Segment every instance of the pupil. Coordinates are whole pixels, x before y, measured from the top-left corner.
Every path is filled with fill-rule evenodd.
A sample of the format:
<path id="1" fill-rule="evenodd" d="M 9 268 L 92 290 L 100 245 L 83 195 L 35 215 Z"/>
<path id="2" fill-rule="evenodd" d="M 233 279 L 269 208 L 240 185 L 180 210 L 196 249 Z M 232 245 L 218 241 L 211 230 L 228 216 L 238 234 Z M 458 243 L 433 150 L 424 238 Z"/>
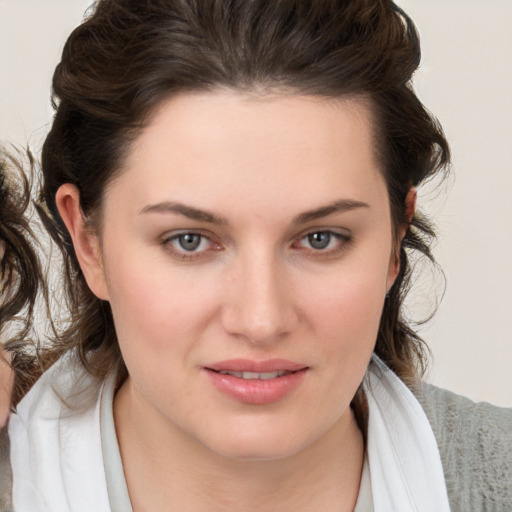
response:
<path id="1" fill-rule="evenodd" d="M 327 232 L 319 232 L 317 233 L 313 233 L 308 236 L 308 240 L 311 246 L 316 249 L 325 249 L 329 244 L 331 240 L 331 235 Z"/>
<path id="2" fill-rule="evenodd" d="M 200 235 L 194 234 L 184 234 L 179 237 L 179 243 L 181 247 L 185 250 L 190 251 L 197 249 L 200 243 L 201 238 Z"/>

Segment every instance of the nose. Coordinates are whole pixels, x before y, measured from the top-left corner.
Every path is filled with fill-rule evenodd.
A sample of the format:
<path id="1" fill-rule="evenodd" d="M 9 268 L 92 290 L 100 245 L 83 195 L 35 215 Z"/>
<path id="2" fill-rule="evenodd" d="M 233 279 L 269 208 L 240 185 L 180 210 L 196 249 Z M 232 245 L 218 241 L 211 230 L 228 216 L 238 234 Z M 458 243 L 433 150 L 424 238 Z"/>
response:
<path id="1" fill-rule="evenodd" d="M 261 254 L 257 256 L 253 254 L 250 258 L 241 258 L 233 272 L 228 276 L 227 291 L 227 300 L 223 308 L 222 319 L 224 329 L 231 334 L 245 339 L 256 344 L 271 344 L 291 334 L 297 327 L 299 320 L 299 314 L 291 292 L 290 280 L 282 264 L 278 261 L 278 257 L 272 254 Z"/>

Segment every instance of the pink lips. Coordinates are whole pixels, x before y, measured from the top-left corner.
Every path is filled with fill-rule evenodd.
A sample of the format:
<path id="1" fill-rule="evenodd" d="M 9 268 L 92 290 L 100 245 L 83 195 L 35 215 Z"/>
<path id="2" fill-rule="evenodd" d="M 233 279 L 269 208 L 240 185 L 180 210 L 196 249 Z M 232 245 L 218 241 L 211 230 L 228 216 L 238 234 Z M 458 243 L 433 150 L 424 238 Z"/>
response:
<path id="1" fill-rule="evenodd" d="M 284 359 L 275 359 L 264 361 L 255 361 L 240 359 L 234 359 L 216 363 L 204 368 L 213 385 L 221 392 L 238 401 L 249 404 L 262 405 L 278 401 L 288 395 L 300 385 L 308 370 L 307 366 Z"/>

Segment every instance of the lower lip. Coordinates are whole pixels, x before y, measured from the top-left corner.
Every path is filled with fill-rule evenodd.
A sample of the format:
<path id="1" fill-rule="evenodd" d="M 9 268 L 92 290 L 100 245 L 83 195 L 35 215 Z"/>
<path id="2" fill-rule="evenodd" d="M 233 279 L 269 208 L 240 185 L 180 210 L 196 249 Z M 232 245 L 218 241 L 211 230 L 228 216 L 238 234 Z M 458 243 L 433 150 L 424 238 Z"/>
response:
<path id="1" fill-rule="evenodd" d="M 229 375 L 221 374 L 212 370 L 205 369 L 214 386 L 223 393 L 236 400 L 248 404 L 259 405 L 263 405 L 272 403 L 282 399 L 294 391 L 302 382 L 307 372 L 307 368 L 272 379 L 267 380 L 251 379 L 245 379 Z"/>

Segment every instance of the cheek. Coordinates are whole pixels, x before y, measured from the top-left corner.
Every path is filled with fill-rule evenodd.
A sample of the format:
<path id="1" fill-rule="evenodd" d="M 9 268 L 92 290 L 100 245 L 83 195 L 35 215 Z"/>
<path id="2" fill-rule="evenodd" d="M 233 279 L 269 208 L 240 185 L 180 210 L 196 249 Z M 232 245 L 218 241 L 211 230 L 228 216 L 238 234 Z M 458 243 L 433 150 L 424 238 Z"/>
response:
<path id="1" fill-rule="evenodd" d="M 386 285 L 387 267 L 383 265 L 376 268 L 363 268 L 359 269 L 352 267 L 342 270 L 329 281 L 321 285 L 309 286 L 307 295 L 304 299 L 308 304 L 309 311 L 316 319 L 316 325 L 327 329 L 343 328 L 343 333 L 376 333 L 379 324 L 385 297 Z"/>
<path id="2" fill-rule="evenodd" d="M 338 397 L 343 396 L 337 403 L 344 403 L 352 397 L 364 376 L 367 366 L 375 345 L 385 298 L 387 267 L 384 262 L 376 266 L 360 265 L 352 265 L 332 276 L 330 282 L 326 282 L 324 286 L 311 286 L 307 298 L 310 323 L 309 329 L 325 356 L 321 364 L 329 375 L 331 393 Z"/>
<path id="3" fill-rule="evenodd" d="M 318 328 L 317 339 L 323 340 L 324 347 L 333 369 L 341 375 L 353 375 L 357 383 L 362 378 L 369 359 L 374 349 L 383 306 L 383 293 L 376 293 L 376 288 L 359 283 L 352 285 L 346 284 L 336 295 L 328 298 L 324 297 L 324 307 L 317 307 L 315 313 L 315 324 Z"/>
<path id="4" fill-rule="evenodd" d="M 302 403 L 317 406 L 318 416 L 323 415 L 326 424 L 335 423 L 346 411 L 364 377 L 370 359 L 374 349 L 384 302 L 384 285 L 376 286 L 375 280 L 366 276 L 352 274 L 349 278 L 340 278 L 333 280 L 330 287 L 316 287 L 314 292 L 308 294 L 308 331 L 306 335 L 306 345 L 317 358 L 314 367 L 319 371 L 312 373 L 311 393 Z"/>
<path id="5" fill-rule="evenodd" d="M 123 358 L 133 381 L 141 393 L 155 403 L 164 404 L 179 392 L 185 408 L 187 407 L 187 398 L 193 392 L 182 384 L 185 377 L 189 381 L 194 378 L 194 351 L 201 336 L 212 315 L 212 301 L 205 297 L 205 289 L 194 285 L 188 280 L 178 278 L 166 279 L 169 273 L 160 268 L 131 265 L 129 261 L 125 261 L 109 274 L 112 284 L 110 292 L 111 304 L 118 341 Z"/>
<path id="6" fill-rule="evenodd" d="M 155 348 L 164 340 L 179 338 L 185 330 L 192 331 L 199 326 L 201 315 L 207 315 L 204 291 L 193 286 L 184 285 L 175 279 L 168 283 L 154 275 L 150 277 L 144 272 L 138 275 L 132 274 L 127 287 L 117 285 L 111 294 L 111 303 L 117 327 L 120 340 L 136 337 L 143 339 L 150 337 L 150 343 Z"/>
<path id="7" fill-rule="evenodd" d="M 167 348 L 171 342 L 175 346 L 197 335 L 213 314 L 214 302 L 211 295 L 214 287 L 209 285 L 208 276 L 196 276 L 192 273 L 178 272 L 163 259 L 148 256 L 148 250 L 132 251 L 121 256 L 120 251 L 112 250 L 106 253 L 105 269 L 110 300 L 118 338 L 123 352 L 129 349 L 139 351 L 146 350 L 153 353 L 157 353 Z"/>

